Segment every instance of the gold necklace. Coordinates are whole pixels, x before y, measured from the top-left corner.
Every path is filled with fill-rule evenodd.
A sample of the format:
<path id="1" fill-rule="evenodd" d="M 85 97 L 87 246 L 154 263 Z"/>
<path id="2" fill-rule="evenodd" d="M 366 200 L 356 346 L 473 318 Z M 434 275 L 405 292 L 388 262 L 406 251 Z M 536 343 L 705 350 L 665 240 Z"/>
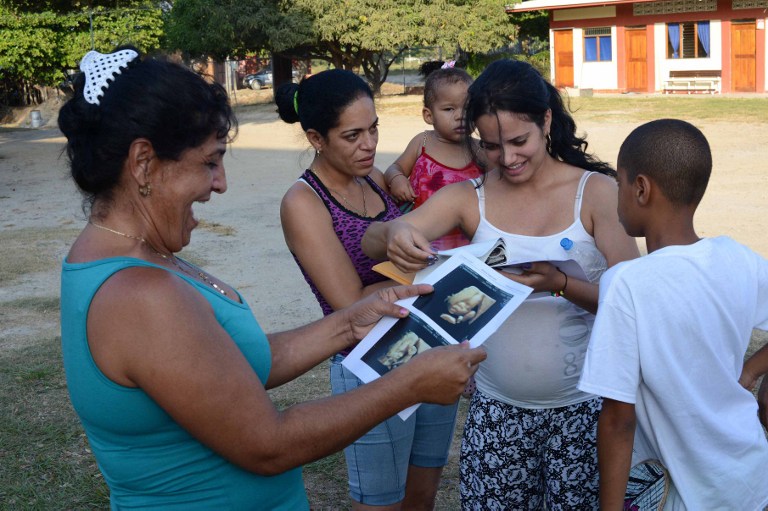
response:
<path id="1" fill-rule="evenodd" d="M 351 203 L 346 196 L 326 184 L 326 188 L 331 192 L 335 194 L 341 198 L 346 205 L 348 209 L 357 214 L 364 217 L 368 217 L 367 207 L 364 187 L 362 183 L 356 175 L 353 179 L 358 185 L 361 191 L 363 204 L 363 209 L 362 213 L 355 207 Z M 309 169 L 320 179 L 318 173 L 312 168 Z"/>
<path id="2" fill-rule="evenodd" d="M 197 276 L 205 283 L 212 287 L 223 295 L 227 296 L 227 292 L 210 279 L 203 271 L 195 267 L 183 260 L 184 264 L 189 267 L 188 269 L 179 264 L 179 259 L 172 254 L 170 256 L 161 252 L 156 249 L 143 238 L 141 237 L 128 234 L 112 229 L 103 225 L 94 223 L 90 220 L 87 222 L 95 227 L 123 237 L 139 241 L 147 246 L 153 252 L 160 257 L 172 264 L 182 272 L 193 277 Z"/>

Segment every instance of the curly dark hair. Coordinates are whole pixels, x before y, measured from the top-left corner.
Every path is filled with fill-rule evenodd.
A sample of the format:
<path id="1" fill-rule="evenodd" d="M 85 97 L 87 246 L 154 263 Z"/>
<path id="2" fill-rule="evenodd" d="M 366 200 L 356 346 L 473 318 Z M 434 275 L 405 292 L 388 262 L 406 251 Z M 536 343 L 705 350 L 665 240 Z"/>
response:
<path id="1" fill-rule="evenodd" d="M 145 138 L 150 141 L 158 158 L 177 161 L 185 150 L 198 146 L 213 134 L 231 141 L 237 132 L 237 122 L 230 106 L 226 92 L 219 84 L 206 82 L 203 78 L 183 66 L 160 59 L 137 57 L 110 82 L 98 105 L 88 103 L 83 95 L 85 77 L 82 72 L 75 80 L 74 95 L 59 111 L 58 126 L 67 139 L 66 150 L 72 177 L 86 198 L 86 207 L 91 207 L 96 199 L 110 200 L 120 177 L 131 143 L 138 138 Z M 128 45 L 114 50 L 129 49 L 139 52 Z"/>
<path id="2" fill-rule="evenodd" d="M 474 82 L 469 88 L 465 116 L 467 145 L 474 153 L 478 150 L 470 143 L 471 134 L 475 131 L 475 122 L 481 115 L 509 112 L 517 114 L 543 129 L 547 110 L 551 111 L 550 144 L 548 150 L 551 156 L 569 164 L 586 170 L 595 171 L 614 177 L 616 173 L 612 166 L 587 153 L 588 144 L 585 137 L 577 137 L 575 122 L 567 109 L 559 92 L 536 69 L 526 62 L 507 59 L 502 59 L 491 63 Z M 473 153 L 474 160 L 479 161 L 477 154 Z"/>

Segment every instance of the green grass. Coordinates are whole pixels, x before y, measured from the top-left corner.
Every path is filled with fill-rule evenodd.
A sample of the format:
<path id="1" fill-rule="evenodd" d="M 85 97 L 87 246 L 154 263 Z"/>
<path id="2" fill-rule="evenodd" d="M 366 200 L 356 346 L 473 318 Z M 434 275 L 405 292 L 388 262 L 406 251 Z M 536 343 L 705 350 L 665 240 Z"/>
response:
<path id="1" fill-rule="evenodd" d="M 58 337 L 50 337 L 20 349 L 4 350 L 0 352 L 0 409 L 4 411 L 0 416 L 0 509 L 19 511 L 27 510 L 104 509 L 108 507 L 108 492 L 88 447 L 87 441 L 67 396 Z M 49 310 L 46 314 L 57 314 L 57 310 Z"/>
<path id="2" fill-rule="evenodd" d="M 613 123 L 631 122 L 636 123 L 670 116 L 694 122 L 698 121 L 740 123 L 764 123 L 768 115 L 768 98 L 756 97 L 656 95 L 610 95 L 606 94 L 589 97 L 575 97 L 565 98 L 578 125 L 580 120 L 595 120 Z M 391 115 L 419 115 L 422 100 L 421 96 L 389 95 L 377 99 L 376 107 L 380 116 Z"/>
<path id="3" fill-rule="evenodd" d="M 609 122 L 646 121 L 660 118 L 673 117 L 693 121 L 710 121 L 749 123 L 763 123 L 768 115 L 768 102 L 767 98 L 757 97 L 707 96 L 697 95 L 687 96 L 673 95 L 600 95 L 591 97 L 570 97 L 570 106 L 576 119 L 594 119 Z"/>
<path id="4" fill-rule="evenodd" d="M 670 116 L 691 121 L 754 123 L 763 123 L 768 116 L 768 98 L 755 96 L 701 95 L 621 94 L 598 94 L 591 97 L 566 97 L 566 101 L 569 105 L 577 124 L 579 120 L 598 120 L 606 122 L 641 122 Z M 376 99 L 376 108 L 380 116 L 389 115 L 421 115 L 422 95 L 404 95 L 402 86 L 395 83 L 385 85 L 381 96 Z M 266 93 L 243 99 L 235 109 L 238 114 L 248 115 L 256 112 L 276 118 L 272 96 Z"/>

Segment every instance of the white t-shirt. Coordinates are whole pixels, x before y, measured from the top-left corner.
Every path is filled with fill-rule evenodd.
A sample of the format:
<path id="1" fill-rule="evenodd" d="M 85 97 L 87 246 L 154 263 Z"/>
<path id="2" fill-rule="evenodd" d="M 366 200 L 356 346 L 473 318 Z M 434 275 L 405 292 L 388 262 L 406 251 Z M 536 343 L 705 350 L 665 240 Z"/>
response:
<path id="1" fill-rule="evenodd" d="M 756 399 L 738 383 L 753 328 L 768 328 L 768 261 L 728 237 L 701 240 L 693 245 L 665 247 L 641 258 L 617 264 L 601 278 L 599 308 L 579 386 L 581 390 L 635 405 L 637 422 L 633 463 L 649 458 L 660 459 L 668 469 L 676 490 L 665 509 L 750 511 L 768 506 L 768 443 L 758 419 Z"/>
<path id="2" fill-rule="evenodd" d="M 534 293 L 483 343 L 488 355 L 475 374 L 477 387 L 485 394 L 499 401 L 523 408 L 540 409 L 567 406 L 595 398 L 592 394 L 579 391 L 577 387 L 594 319 L 593 315 L 561 297 L 553 297 L 548 293 Z M 591 235 L 586 231 L 580 219 L 583 191 L 590 173 L 585 172 L 578 186 L 574 204 L 574 222 L 561 232 L 547 236 L 528 236 L 505 232 L 490 224 L 485 216 L 484 187 L 477 188 L 480 214 L 480 221 L 472 240 L 473 243 L 503 237 L 512 260 L 525 261 L 567 260 L 576 257 L 560 245 L 565 237 L 582 247 L 586 259 L 602 258 Z M 593 262 L 579 260 L 580 265 Z"/>

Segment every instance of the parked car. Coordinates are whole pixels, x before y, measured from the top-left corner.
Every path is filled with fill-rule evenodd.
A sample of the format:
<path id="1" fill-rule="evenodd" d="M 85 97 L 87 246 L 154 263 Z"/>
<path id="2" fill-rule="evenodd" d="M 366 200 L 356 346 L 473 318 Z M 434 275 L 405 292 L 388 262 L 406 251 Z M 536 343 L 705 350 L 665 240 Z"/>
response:
<path id="1" fill-rule="evenodd" d="M 245 87 L 255 90 L 259 90 L 262 88 L 273 86 L 273 76 L 271 68 L 265 68 L 256 73 L 248 74 L 244 77 L 242 82 Z M 292 72 L 292 78 L 294 82 L 298 82 L 299 78 L 299 71 L 294 69 Z"/>
<path id="2" fill-rule="evenodd" d="M 246 75 L 243 79 L 243 86 L 256 90 L 266 87 L 271 87 L 273 84 L 273 77 L 271 69 L 263 69 L 256 73 Z"/>

